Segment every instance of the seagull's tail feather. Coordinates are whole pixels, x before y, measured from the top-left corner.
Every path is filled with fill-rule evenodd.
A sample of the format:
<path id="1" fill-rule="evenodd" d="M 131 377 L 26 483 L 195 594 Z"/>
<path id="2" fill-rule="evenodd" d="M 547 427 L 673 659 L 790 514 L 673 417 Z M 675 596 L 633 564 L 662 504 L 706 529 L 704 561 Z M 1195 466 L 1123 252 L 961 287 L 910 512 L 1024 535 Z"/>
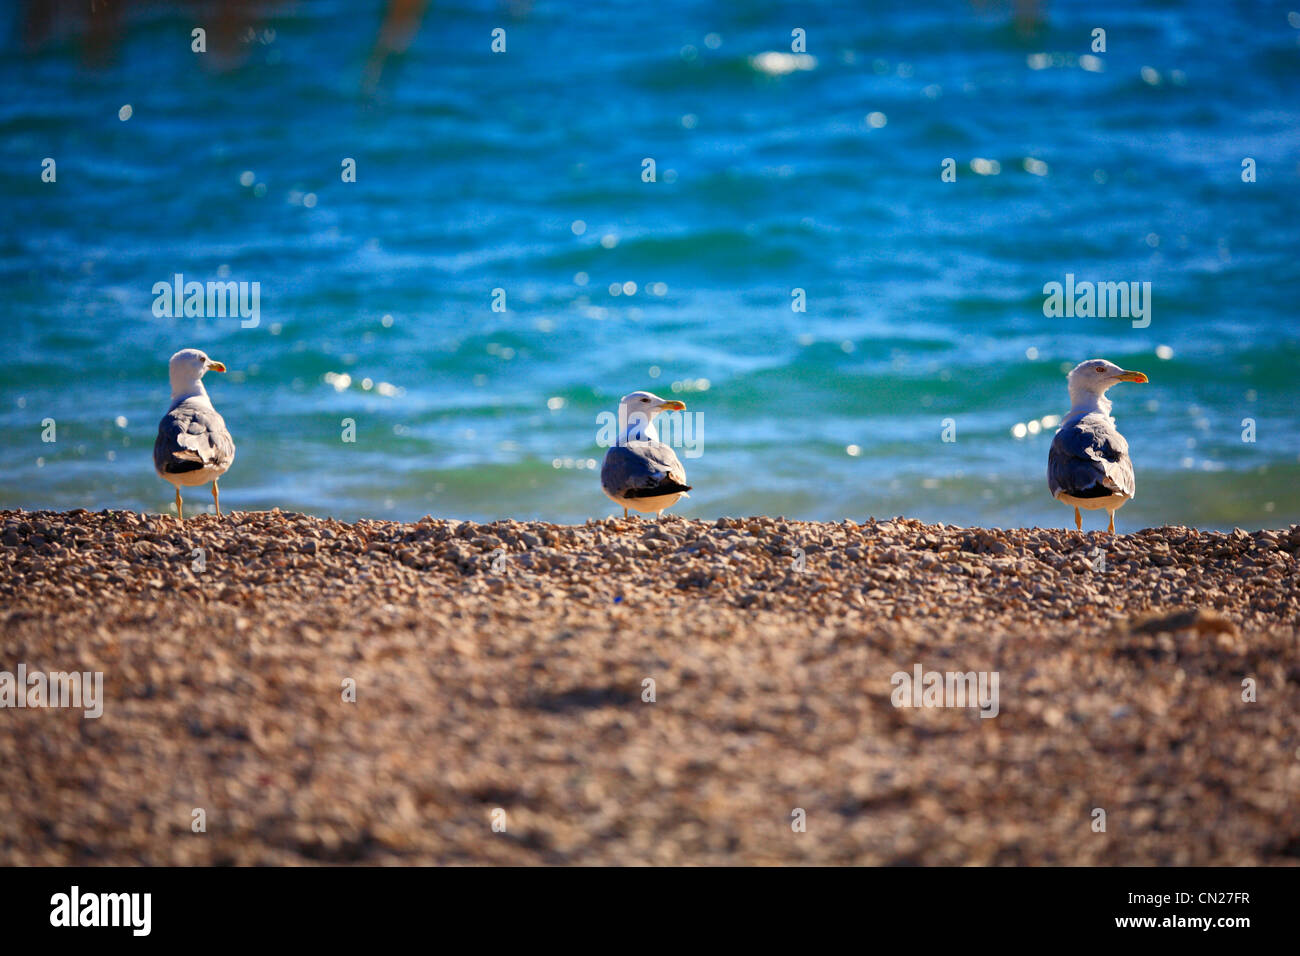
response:
<path id="1" fill-rule="evenodd" d="M 674 480 L 670 479 L 651 487 L 630 489 L 622 493 L 625 498 L 649 498 L 658 497 L 670 494 L 679 493 L 685 496 L 692 486 L 688 486 Z"/>

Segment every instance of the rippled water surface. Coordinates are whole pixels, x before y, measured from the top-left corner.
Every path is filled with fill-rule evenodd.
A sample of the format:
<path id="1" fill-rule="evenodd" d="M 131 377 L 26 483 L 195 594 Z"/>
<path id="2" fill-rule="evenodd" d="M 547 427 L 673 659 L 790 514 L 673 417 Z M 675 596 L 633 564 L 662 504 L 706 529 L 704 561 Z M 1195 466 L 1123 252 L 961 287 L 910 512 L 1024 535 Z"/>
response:
<path id="1" fill-rule="evenodd" d="M 207 379 L 239 447 L 221 495 L 227 508 L 286 508 L 340 516 L 586 519 L 615 510 L 598 490 L 598 415 L 637 387 L 684 400 L 702 429 L 701 455 L 685 460 L 695 492 L 676 511 L 693 517 L 752 512 L 829 519 L 897 515 L 1001 527 L 1073 521 L 1045 490 L 1052 417 L 1067 409 L 1063 369 L 1096 355 L 1149 373 L 1151 385 L 1118 385 L 1111 396 L 1137 465 L 1138 493 L 1119 525 L 1273 526 L 1300 519 L 1300 324 L 1300 18 L 1278 3 L 1051 2 L 1038 29 L 1019 29 L 998 5 L 887 3 L 791 11 L 783 4 L 662 3 L 650 4 L 434 4 L 409 50 L 390 59 L 372 92 L 363 77 L 382 14 L 378 4 L 270 4 L 239 64 L 190 52 L 191 14 L 130 14 L 106 64 L 90 65 L 74 32 L 32 48 L 11 11 L 0 68 L 0 249 L 5 359 L 0 381 L 0 507 L 169 509 L 172 489 L 153 474 L 150 450 L 168 395 L 165 359 L 180 346 L 200 346 L 232 370 Z M 260 320 L 155 317 L 153 285 L 174 275 L 261 283 Z M 1150 320 L 1045 317 L 1043 286 L 1069 274 L 1081 281 L 1151 282 Z M 794 27 L 807 31 L 807 58 L 786 55 Z M 507 53 L 489 51 L 493 27 L 506 29 Z M 42 158 L 57 160 L 57 182 L 41 182 Z M 1107 52 L 1089 51 L 1096 26 L 1107 29 Z M 342 158 L 356 159 L 357 182 L 341 182 Z M 642 182 L 643 159 L 655 159 L 657 182 Z M 940 180 L 946 157 L 956 160 L 957 182 Z M 1241 181 L 1245 157 L 1256 161 L 1257 182 Z"/>

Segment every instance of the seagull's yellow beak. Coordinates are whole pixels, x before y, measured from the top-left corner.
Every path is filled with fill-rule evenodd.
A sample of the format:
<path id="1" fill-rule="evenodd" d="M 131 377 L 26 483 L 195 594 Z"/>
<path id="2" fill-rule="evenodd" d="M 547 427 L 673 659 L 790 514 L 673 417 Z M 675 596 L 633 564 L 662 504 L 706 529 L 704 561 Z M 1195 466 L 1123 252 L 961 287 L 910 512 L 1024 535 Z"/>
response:
<path id="1" fill-rule="evenodd" d="M 223 373 L 227 371 L 226 366 L 220 362 L 209 360 L 204 368 L 207 370 Z"/>
<path id="2" fill-rule="evenodd" d="M 1124 371 L 1116 378 L 1120 381 L 1139 383 L 1149 383 L 1148 375 L 1138 371 Z"/>
<path id="3" fill-rule="evenodd" d="M 683 402 L 675 400 L 666 400 L 658 406 L 658 410 L 663 411 L 674 411 L 685 410 L 686 406 Z"/>

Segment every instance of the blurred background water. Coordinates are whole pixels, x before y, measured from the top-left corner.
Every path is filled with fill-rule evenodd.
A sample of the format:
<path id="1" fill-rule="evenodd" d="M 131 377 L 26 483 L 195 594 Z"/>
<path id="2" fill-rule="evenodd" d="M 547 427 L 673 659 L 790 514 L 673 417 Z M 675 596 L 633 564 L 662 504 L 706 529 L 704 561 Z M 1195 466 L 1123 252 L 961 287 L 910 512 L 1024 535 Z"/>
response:
<path id="1" fill-rule="evenodd" d="M 1073 522 L 1044 482 L 1052 418 L 1068 409 L 1063 370 L 1096 355 L 1149 373 L 1152 384 L 1115 387 L 1115 416 L 1135 455 L 1139 491 L 1118 525 L 1275 526 L 1300 520 L 1300 336 L 1294 311 L 1300 284 L 1300 13 L 1274 2 L 861 3 L 434 3 L 387 59 L 374 54 L 382 23 L 405 8 L 343 1 L 227 7 L 125 4 L 107 39 L 92 29 L 107 4 L 35 5 L 5 12 L 0 109 L 0 259 L 5 357 L 0 375 L 0 507 L 169 510 L 172 489 L 153 474 L 150 449 L 169 395 L 165 360 L 180 346 L 201 347 L 232 370 L 206 380 L 239 445 L 221 490 L 228 509 L 285 508 L 348 518 L 511 517 L 577 521 L 617 510 L 599 491 L 598 417 L 629 390 L 646 387 L 702 413 L 702 456 L 685 461 L 695 492 L 675 512 L 696 516 L 758 513 L 824 519 L 906 516 L 999 527 Z M 1127 318 L 1045 318 L 1043 286 L 1070 273 L 1082 280 L 1152 282 L 1151 325 L 1137 330 Z M 155 318 L 153 285 L 174 275 L 261 283 L 259 327 L 231 318 Z M 191 29 L 207 24 L 209 53 L 191 52 Z M 807 31 L 807 57 L 790 56 L 792 29 Z M 43 158 L 57 160 L 57 182 L 41 182 Z M 356 183 L 340 180 L 343 158 L 356 159 Z M 957 182 L 940 181 L 944 158 L 956 159 Z M 506 30 L 506 53 L 490 52 L 494 28 Z M 1243 158 L 1256 160 L 1257 182 L 1242 183 Z M 1096 27 L 1106 29 L 1106 52 L 1091 53 Z M 792 289 L 805 290 L 807 312 L 792 311 Z M 657 182 L 642 182 L 644 158 L 655 159 Z M 42 442 L 43 420 L 56 421 L 57 442 Z M 507 312 L 492 311 L 493 289 L 505 290 Z M 355 420 L 356 442 L 342 442 L 344 418 Z M 1243 441 L 1243 419 L 1254 420 L 1258 442 Z"/>

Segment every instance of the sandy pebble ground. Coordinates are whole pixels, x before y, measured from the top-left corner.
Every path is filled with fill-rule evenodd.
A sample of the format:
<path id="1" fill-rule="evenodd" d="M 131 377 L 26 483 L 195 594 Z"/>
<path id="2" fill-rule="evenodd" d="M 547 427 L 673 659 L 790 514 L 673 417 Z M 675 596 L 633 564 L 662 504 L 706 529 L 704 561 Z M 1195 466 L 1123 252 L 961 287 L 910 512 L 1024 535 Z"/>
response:
<path id="1" fill-rule="evenodd" d="M 1295 864 L 1300 858 L 1299 528 L 1223 534 L 1170 526 L 1116 537 L 1059 530 L 983 530 L 896 521 L 832 524 L 763 519 L 591 521 L 587 524 L 339 521 L 275 512 L 177 519 L 123 512 L 0 512 L 0 672 L 103 672 L 103 717 L 88 720 L 77 708 L 0 709 L 0 864 L 481 864 Z M 974 706 L 896 707 L 894 674 L 935 671 L 998 673 L 998 716 L 985 719 Z"/>

